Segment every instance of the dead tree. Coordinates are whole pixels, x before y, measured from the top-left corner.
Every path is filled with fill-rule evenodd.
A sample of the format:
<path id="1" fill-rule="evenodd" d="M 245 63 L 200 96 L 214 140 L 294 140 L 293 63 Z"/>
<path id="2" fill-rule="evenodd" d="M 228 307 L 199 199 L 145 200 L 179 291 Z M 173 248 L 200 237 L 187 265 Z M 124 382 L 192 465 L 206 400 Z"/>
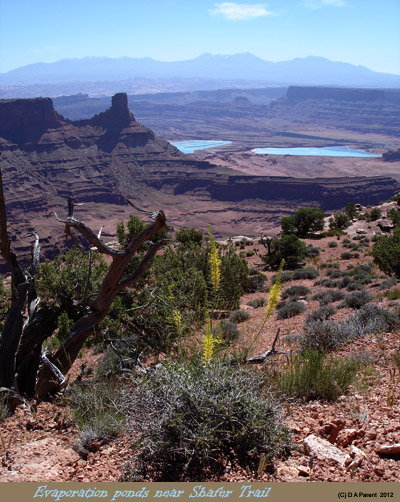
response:
<path id="1" fill-rule="evenodd" d="M 2 336 L 0 340 L 0 386 L 11 389 L 16 387 L 15 376 L 16 371 L 15 362 L 15 357 L 19 344 L 23 329 L 24 319 L 27 303 L 28 292 L 30 288 L 30 282 L 25 271 L 21 268 L 16 256 L 11 249 L 11 242 L 8 236 L 6 215 L 1 172 L 0 173 L 0 251 L 10 268 L 11 274 L 11 304 L 7 316 Z"/>
<path id="2" fill-rule="evenodd" d="M 29 397 L 35 396 L 41 399 L 57 392 L 66 381 L 65 377 L 84 344 L 93 332 L 95 327 L 105 318 L 115 297 L 121 290 L 134 284 L 145 272 L 156 253 L 167 241 L 159 240 L 151 245 L 134 272 L 125 277 L 125 272 L 129 263 L 140 247 L 158 232 L 166 228 L 166 219 L 162 210 L 153 214 L 153 223 L 130 241 L 123 250 L 115 250 L 105 245 L 98 236 L 84 223 L 73 217 L 73 205 L 69 202 L 67 219 L 56 218 L 65 225 L 66 235 L 76 240 L 73 230 L 79 233 L 101 253 L 108 256 L 112 260 L 107 273 L 102 282 L 96 298 L 72 327 L 59 349 L 53 354 L 43 353 L 42 344 L 55 331 L 59 312 L 42 309 L 36 294 L 35 281 L 35 268 L 38 262 L 39 240 L 36 235 L 33 250 L 33 264 L 30 271 L 24 271 L 19 264 L 16 256 L 11 250 L 11 242 L 8 236 L 4 195 L 0 171 L 0 253 L 7 262 L 11 270 L 12 298 L 3 333 L 0 342 L 0 388 L 13 389 Z"/>
<path id="3" fill-rule="evenodd" d="M 268 358 L 272 357 L 276 355 L 281 354 L 287 355 L 288 353 L 283 351 L 277 350 L 276 347 L 278 340 L 280 332 L 280 328 L 278 328 L 277 332 L 273 341 L 271 348 L 267 350 L 263 353 L 259 355 L 251 357 L 245 357 L 241 359 L 235 358 L 230 359 L 228 363 L 235 365 L 239 364 L 250 365 L 258 365 L 265 364 Z"/>

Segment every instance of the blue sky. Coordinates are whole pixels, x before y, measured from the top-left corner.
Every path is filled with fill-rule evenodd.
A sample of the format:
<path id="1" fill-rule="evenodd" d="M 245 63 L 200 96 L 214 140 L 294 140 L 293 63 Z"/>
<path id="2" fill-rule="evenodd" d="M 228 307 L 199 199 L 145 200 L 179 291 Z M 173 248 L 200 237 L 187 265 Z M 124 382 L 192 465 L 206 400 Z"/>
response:
<path id="1" fill-rule="evenodd" d="M 201 0 L 0 0 L 0 72 L 5 72 L 18 67 L 37 62 L 52 62 L 65 58 L 92 56 L 121 57 L 149 57 L 165 61 L 190 59 L 207 52 L 214 54 L 231 54 L 249 52 L 267 61 L 279 61 L 312 55 L 369 67 L 376 71 L 400 74 L 400 0 L 282 0 L 224 2 Z"/>

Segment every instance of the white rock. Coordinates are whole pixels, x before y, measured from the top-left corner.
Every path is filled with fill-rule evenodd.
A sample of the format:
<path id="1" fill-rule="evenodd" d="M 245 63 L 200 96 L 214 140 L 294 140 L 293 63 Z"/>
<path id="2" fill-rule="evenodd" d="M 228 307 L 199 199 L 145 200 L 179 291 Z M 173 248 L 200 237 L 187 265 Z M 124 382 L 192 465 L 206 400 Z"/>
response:
<path id="1" fill-rule="evenodd" d="M 345 465 L 347 460 L 348 456 L 344 453 L 338 448 L 334 446 L 328 441 L 311 434 L 304 439 L 303 444 L 305 454 L 309 455 L 313 455 L 317 458 L 322 458 L 332 460 L 343 466 Z"/>
<path id="2" fill-rule="evenodd" d="M 353 458 L 359 457 L 364 458 L 366 458 L 366 454 L 360 449 L 353 445 L 351 445 L 351 451 L 350 456 Z"/>

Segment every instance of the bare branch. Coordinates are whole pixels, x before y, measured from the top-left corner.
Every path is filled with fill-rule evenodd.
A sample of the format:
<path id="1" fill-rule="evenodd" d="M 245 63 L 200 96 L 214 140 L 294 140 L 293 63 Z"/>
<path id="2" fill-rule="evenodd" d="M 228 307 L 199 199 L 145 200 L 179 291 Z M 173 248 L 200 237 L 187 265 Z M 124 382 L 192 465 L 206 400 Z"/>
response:
<path id="1" fill-rule="evenodd" d="M 44 366 L 51 372 L 52 376 L 52 380 L 56 382 L 58 388 L 60 388 L 66 385 L 68 381 L 68 380 L 55 364 L 48 359 L 46 354 L 42 352 L 41 356 L 41 360 L 43 365 Z"/>
<path id="2" fill-rule="evenodd" d="M 267 351 L 260 355 L 249 358 L 247 358 L 244 362 L 244 364 L 262 364 L 266 362 L 267 358 L 271 357 L 278 354 L 288 354 L 287 352 L 281 351 L 276 350 L 275 347 L 276 344 L 280 333 L 280 328 L 278 328 L 276 335 L 272 344 L 271 349 L 268 349 Z"/>
<path id="3" fill-rule="evenodd" d="M 154 213 L 153 212 L 144 210 L 140 208 L 134 204 L 130 200 L 126 198 L 125 200 L 126 200 L 129 205 L 138 211 L 144 214 L 148 215 L 153 216 Z"/>
<path id="4" fill-rule="evenodd" d="M 93 260 L 91 249 L 89 249 L 89 257 L 88 272 L 83 299 L 82 301 L 85 302 L 87 298 L 90 284 L 92 268 Z"/>
<path id="5" fill-rule="evenodd" d="M 58 217 L 55 212 L 56 219 L 61 222 L 65 224 L 66 228 L 66 233 L 72 237 L 70 229 L 73 228 L 80 232 L 86 239 L 102 253 L 114 257 L 119 257 L 125 255 L 125 251 L 117 251 L 112 249 L 103 243 L 91 229 L 84 223 L 73 218 L 67 218 L 66 220 Z"/>
<path id="6" fill-rule="evenodd" d="M 148 266 L 150 262 L 160 248 L 168 243 L 169 241 L 168 239 L 164 239 L 158 241 L 149 249 L 136 269 L 133 274 L 128 277 L 118 284 L 118 292 L 136 282 L 143 274 Z"/>
<path id="7" fill-rule="evenodd" d="M 147 227 L 134 238 L 129 242 L 125 249 L 125 254 L 132 256 L 139 248 L 142 244 L 148 240 L 159 231 L 165 228 L 166 220 L 164 212 L 161 210 L 156 213 L 155 221 L 151 225 Z"/>
<path id="8" fill-rule="evenodd" d="M 40 258 L 40 254 L 39 235 L 34 232 L 32 232 L 27 235 L 27 237 L 35 236 L 35 241 L 32 243 L 31 248 L 31 258 L 32 256 L 31 265 L 31 275 L 33 278 L 36 274 L 38 270 Z"/>
<path id="9" fill-rule="evenodd" d="M 279 351 L 275 349 L 276 344 L 280 333 L 280 327 L 278 329 L 273 342 L 271 348 L 266 351 L 262 354 L 257 356 L 246 358 L 242 360 L 232 359 L 229 362 L 232 364 L 264 364 L 268 358 L 278 354 L 283 354 L 287 355 L 288 353 L 283 351 Z"/>

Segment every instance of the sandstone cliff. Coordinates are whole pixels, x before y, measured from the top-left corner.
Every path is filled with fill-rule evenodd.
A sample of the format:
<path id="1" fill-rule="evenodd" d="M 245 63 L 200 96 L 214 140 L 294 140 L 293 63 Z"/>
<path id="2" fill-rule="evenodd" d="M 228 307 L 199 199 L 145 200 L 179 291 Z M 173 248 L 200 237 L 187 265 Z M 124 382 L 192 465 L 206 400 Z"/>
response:
<path id="1" fill-rule="evenodd" d="M 393 179 L 387 177 L 371 178 L 297 179 L 291 178 L 246 176 L 229 168 L 219 167 L 183 154 L 166 141 L 156 137 L 152 131 L 137 122 L 127 106 L 126 94 L 116 94 L 108 110 L 86 120 L 73 121 L 65 119 L 54 110 L 51 100 L 46 98 L 0 101 L 0 148 L 8 215 L 11 227 L 17 231 L 20 248 L 28 249 L 30 243 L 22 237 L 28 230 L 36 230 L 50 253 L 55 243 L 63 245 L 62 226 L 55 221 L 52 211 L 65 215 L 66 199 L 70 194 L 85 205 L 78 210 L 81 217 L 99 227 L 103 226 L 105 235 L 113 235 L 116 223 L 129 213 L 124 197 L 134 198 L 143 207 L 153 210 L 163 207 L 171 224 L 204 227 L 211 222 L 218 233 L 226 235 L 245 232 L 254 234 L 278 224 L 282 216 L 291 212 L 301 205 L 337 209 L 352 201 L 364 204 L 380 202 L 399 191 L 400 187 Z"/>

